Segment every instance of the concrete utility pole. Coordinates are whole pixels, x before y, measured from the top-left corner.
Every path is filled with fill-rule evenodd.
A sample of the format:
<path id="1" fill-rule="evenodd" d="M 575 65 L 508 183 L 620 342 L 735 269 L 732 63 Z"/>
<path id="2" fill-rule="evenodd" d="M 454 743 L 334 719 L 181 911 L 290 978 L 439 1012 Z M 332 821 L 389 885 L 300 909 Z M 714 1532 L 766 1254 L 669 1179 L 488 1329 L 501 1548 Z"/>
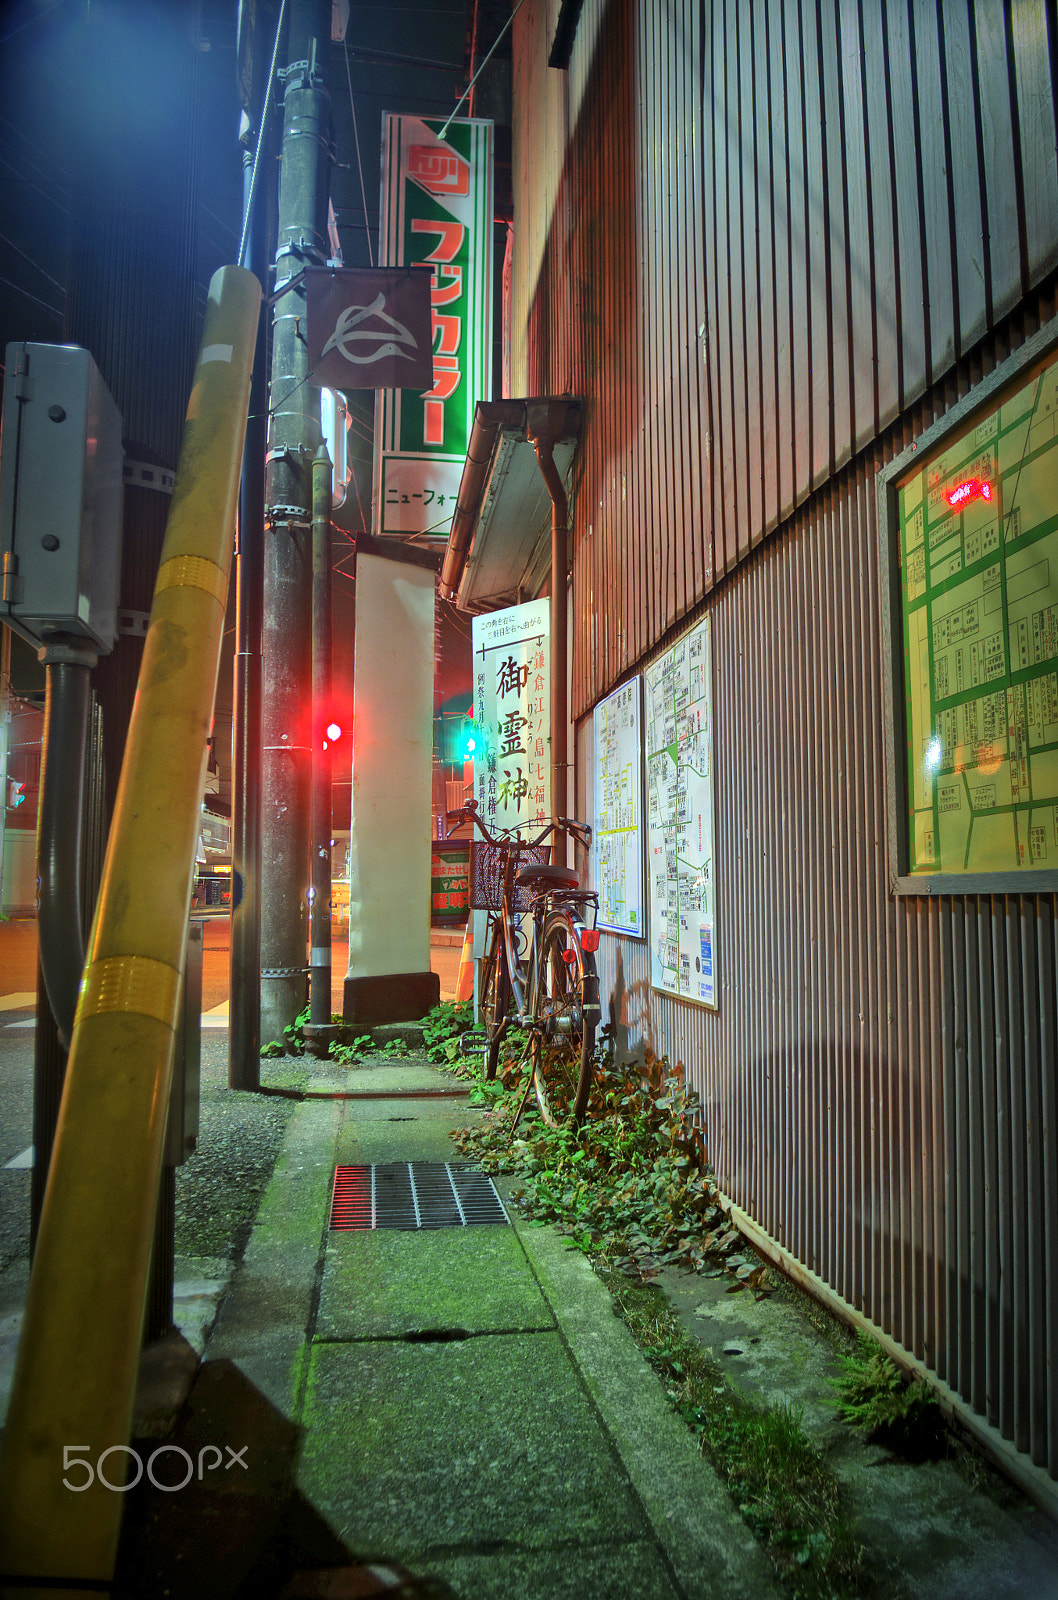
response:
<path id="1" fill-rule="evenodd" d="M 265 551 L 262 654 L 261 987 L 261 1041 L 278 1039 L 305 1004 L 308 919 L 311 720 L 312 462 L 321 443 L 320 394 L 309 382 L 305 325 L 304 286 L 285 288 L 308 266 L 327 260 L 327 206 L 333 142 L 330 102 L 322 78 L 324 54 L 330 35 L 331 0 L 289 0 L 279 210 L 269 436 L 265 485 Z"/>

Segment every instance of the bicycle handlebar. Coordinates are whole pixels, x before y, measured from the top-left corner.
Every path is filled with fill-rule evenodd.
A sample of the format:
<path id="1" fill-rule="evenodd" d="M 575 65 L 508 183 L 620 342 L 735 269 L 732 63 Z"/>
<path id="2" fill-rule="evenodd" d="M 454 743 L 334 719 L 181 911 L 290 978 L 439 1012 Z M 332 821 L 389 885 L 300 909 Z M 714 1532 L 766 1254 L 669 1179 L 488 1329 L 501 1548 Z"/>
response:
<path id="1" fill-rule="evenodd" d="M 446 812 L 446 821 L 453 824 L 468 818 L 475 824 L 485 840 L 500 849 L 519 843 L 528 843 L 534 846 L 542 844 L 550 835 L 559 831 L 567 832 L 586 849 L 590 848 L 593 835 L 591 826 L 563 816 L 548 822 L 538 837 L 532 840 L 521 840 L 516 831 L 504 830 L 497 834 L 491 833 L 480 815 L 476 799 L 470 798 L 457 810 Z M 450 828 L 445 838 L 452 837 Z"/>

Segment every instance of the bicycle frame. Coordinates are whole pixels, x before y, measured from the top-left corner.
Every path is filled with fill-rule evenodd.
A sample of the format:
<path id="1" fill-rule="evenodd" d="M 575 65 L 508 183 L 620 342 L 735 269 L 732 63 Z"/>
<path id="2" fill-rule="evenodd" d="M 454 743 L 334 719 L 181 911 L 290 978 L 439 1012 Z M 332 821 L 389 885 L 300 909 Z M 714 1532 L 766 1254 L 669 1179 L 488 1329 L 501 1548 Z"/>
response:
<path id="1" fill-rule="evenodd" d="M 528 1032 L 519 1066 L 529 1059 L 533 1065 L 527 1087 L 535 1081 L 543 1115 L 554 1123 L 558 1105 L 576 1076 L 576 1089 L 572 1103 L 577 1120 L 583 1113 L 590 1081 L 591 1047 L 600 1010 L 594 955 L 600 939 L 595 923 L 598 894 L 580 887 L 574 874 L 564 867 L 531 859 L 523 865 L 520 858 L 534 853 L 559 831 L 587 847 L 592 839 L 590 826 L 563 817 L 547 824 L 535 839 L 526 840 L 510 834 L 493 835 L 478 814 L 475 802 L 470 800 L 457 812 L 449 813 L 450 821 L 470 816 L 485 842 L 497 852 L 503 868 L 502 880 L 485 891 L 490 924 L 483 969 L 482 1003 L 492 1003 L 483 1019 L 487 1036 L 485 1074 L 488 1079 L 496 1074 L 501 1043 L 512 1019 Z M 532 925 L 524 960 L 520 918 L 529 915 Z M 562 1038 L 568 1038 L 575 1055 L 553 1054 Z M 576 1069 L 563 1078 L 559 1061 Z M 517 900 L 519 890 L 529 903 L 524 912 Z"/>

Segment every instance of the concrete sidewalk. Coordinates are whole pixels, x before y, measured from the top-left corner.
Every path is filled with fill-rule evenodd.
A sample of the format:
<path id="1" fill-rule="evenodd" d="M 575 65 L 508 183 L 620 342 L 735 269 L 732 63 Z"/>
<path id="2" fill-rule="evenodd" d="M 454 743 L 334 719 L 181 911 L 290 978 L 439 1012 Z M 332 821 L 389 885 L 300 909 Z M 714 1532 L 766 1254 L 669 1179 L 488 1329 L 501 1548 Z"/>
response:
<path id="1" fill-rule="evenodd" d="M 236 1271 L 171 1443 L 190 1452 L 242 1452 L 240 1460 L 175 1494 L 148 1489 L 128 1506 L 120 1594 L 209 1600 L 280 1594 L 293 1575 L 357 1564 L 398 1564 L 421 1580 L 414 1592 L 479 1600 L 670 1600 L 674 1596 L 764 1600 L 778 1593 L 768 1563 L 681 1424 L 585 1259 L 552 1230 L 519 1221 L 416 1231 L 329 1231 L 330 1200 L 335 1166 L 456 1160 L 450 1129 L 478 1115 L 463 1098 L 437 1097 L 454 1080 L 423 1062 L 379 1062 L 341 1074 L 322 1062 L 309 1091 L 354 1098 L 308 1098 L 297 1107 L 242 1263 Z M 329 1581 L 302 1579 L 298 1593 L 369 1594 L 366 1574 L 333 1572 Z"/>

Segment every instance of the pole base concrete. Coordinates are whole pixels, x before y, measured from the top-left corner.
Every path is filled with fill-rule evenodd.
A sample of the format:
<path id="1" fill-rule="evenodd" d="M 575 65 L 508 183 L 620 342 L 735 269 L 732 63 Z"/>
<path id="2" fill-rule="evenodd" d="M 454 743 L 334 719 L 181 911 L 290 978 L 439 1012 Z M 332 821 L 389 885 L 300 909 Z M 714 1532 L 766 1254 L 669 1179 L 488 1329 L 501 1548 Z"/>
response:
<path id="1" fill-rule="evenodd" d="M 345 978 L 343 1019 L 348 1023 L 371 1027 L 377 1024 L 419 1020 L 440 1002 L 440 982 L 437 974 L 429 970 L 424 972 Z"/>

